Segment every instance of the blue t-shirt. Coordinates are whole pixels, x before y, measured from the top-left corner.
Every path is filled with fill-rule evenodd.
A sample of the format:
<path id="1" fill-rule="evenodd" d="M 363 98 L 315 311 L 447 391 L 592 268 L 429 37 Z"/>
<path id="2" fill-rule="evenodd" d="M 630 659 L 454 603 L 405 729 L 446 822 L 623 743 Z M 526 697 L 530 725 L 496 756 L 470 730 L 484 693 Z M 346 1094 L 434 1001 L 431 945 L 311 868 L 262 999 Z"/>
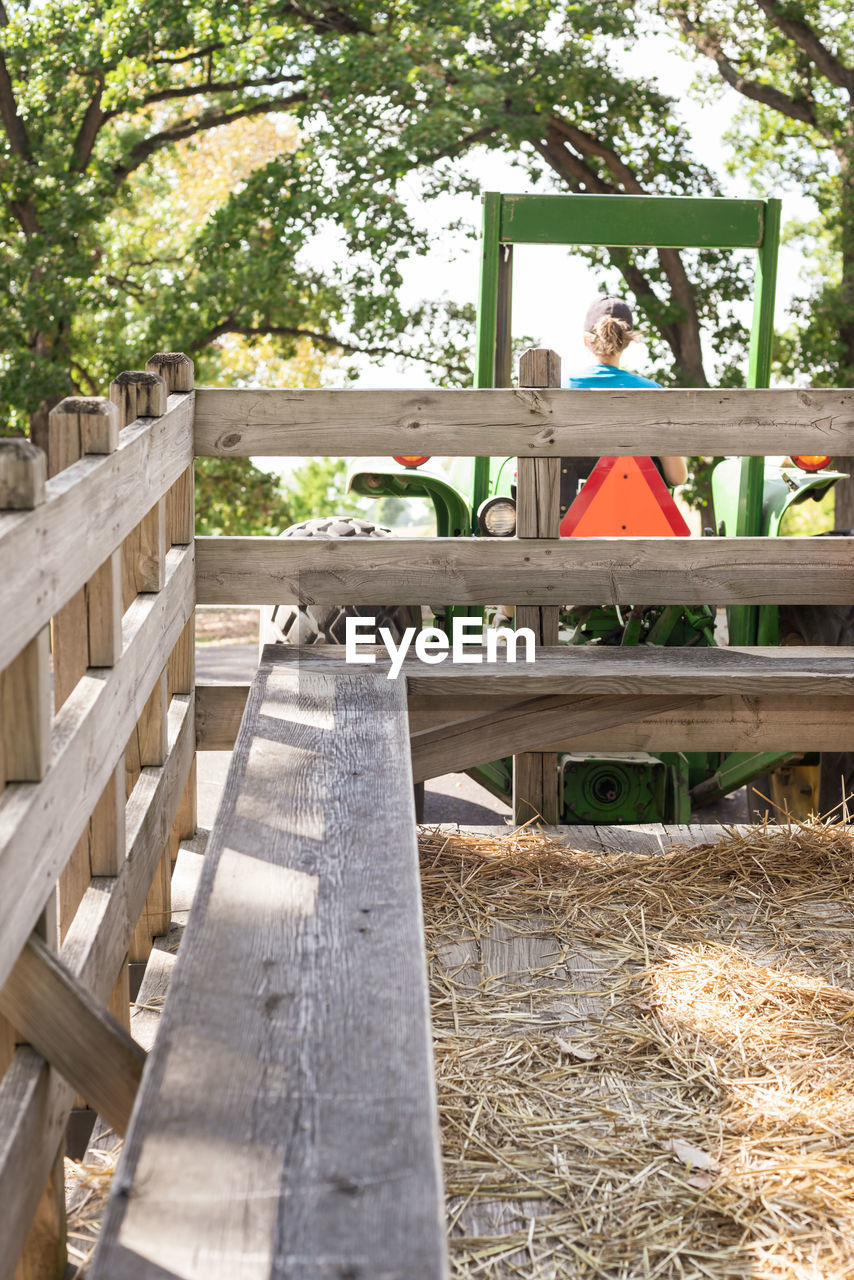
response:
<path id="1" fill-rule="evenodd" d="M 660 384 L 629 371 L 607 364 L 598 363 L 589 366 L 573 377 L 569 377 L 564 384 L 565 389 L 616 389 L 638 387 L 659 388 Z"/>

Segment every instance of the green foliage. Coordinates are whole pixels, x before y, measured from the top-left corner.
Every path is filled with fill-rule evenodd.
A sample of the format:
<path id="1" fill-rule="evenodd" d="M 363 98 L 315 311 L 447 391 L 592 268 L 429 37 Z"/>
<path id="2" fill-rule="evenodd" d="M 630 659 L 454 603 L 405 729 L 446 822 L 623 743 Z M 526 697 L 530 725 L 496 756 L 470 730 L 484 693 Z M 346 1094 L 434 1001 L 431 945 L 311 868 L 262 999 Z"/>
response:
<path id="1" fill-rule="evenodd" d="M 277 476 L 260 470 L 247 459 L 198 458 L 195 464 L 196 532 L 200 535 L 231 535 L 276 534 L 293 522 L 291 507 Z"/>
<path id="2" fill-rule="evenodd" d="M 744 104 L 729 135 L 733 171 L 752 182 L 756 190 L 792 190 L 814 202 L 815 219 L 789 227 L 789 240 L 802 252 L 804 291 L 793 307 L 793 322 L 783 335 L 775 353 L 778 372 L 784 378 L 821 385 L 854 386 L 854 134 L 850 101 L 854 86 L 854 10 L 834 0 L 749 0 L 703 0 L 689 9 L 679 0 L 664 0 L 660 8 L 695 52 L 705 72 L 702 92 L 711 105 L 726 84 L 743 96 Z"/>
<path id="3" fill-rule="evenodd" d="M 346 490 L 347 462 L 342 458 L 314 457 L 299 466 L 284 486 L 291 513 L 291 522 L 296 523 L 312 518 L 337 514 L 355 514 L 364 510 L 365 502 Z"/>
<path id="4" fill-rule="evenodd" d="M 346 191 L 328 180 L 328 160 L 290 137 L 276 153 L 243 171 L 199 218 L 192 202 L 192 181 L 171 190 L 167 162 L 183 145 L 251 119 L 328 110 L 341 86 L 323 79 L 383 18 L 371 5 L 332 10 L 323 20 L 271 0 L 161 0 L 155 7 L 117 0 L 106 7 L 91 0 L 8 0 L 0 13 L 0 313 L 5 345 L 0 359 L 0 420 L 12 425 L 71 391 L 98 392 L 120 368 L 138 367 L 154 349 L 182 349 L 197 356 L 226 334 L 277 337 L 286 356 L 305 335 L 323 350 L 422 353 L 444 376 L 464 377 L 467 362 L 457 316 L 436 304 L 408 312 L 397 299 L 401 258 L 419 246 L 403 203 L 363 182 Z M 332 234 L 342 241 L 335 263 L 318 269 L 306 253 L 317 237 Z"/>

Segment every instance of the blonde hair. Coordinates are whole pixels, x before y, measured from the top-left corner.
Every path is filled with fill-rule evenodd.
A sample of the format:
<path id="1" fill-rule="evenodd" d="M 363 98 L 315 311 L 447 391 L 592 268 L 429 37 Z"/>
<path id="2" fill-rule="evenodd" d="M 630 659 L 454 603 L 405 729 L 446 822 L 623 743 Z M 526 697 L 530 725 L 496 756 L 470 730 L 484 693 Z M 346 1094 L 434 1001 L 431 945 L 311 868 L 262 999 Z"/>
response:
<path id="1" fill-rule="evenodd" d="M 613 357 L 622 353 L 632 341 L 636 340 L 639 336 L 626 321 L 610 315 L 605 315 L 596 321 L 591 332 L 586 330 L 585 335 L 593 353 L 598 356 Z"/>

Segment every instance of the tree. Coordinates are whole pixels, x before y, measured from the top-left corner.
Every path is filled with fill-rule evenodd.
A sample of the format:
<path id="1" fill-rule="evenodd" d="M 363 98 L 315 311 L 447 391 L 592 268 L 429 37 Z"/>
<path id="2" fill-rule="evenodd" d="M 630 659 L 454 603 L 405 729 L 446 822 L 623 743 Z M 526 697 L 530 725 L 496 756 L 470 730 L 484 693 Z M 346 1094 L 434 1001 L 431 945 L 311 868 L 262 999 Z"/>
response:
<path id="1" fill-rule="evenodd" d="M 814 200 L 818 216 L 812 224 L 794 227 L 794 235 L 805 248 L 805 261 L 813 260 L 806 294 L 795 302 L 794 323 L 778 346 L 779 367 L 785 378 L 808 377 L 813 385 L 854 387 L 854 14 L 849 6 L 823 0 L 726 0 L 663 0 L 663 11 L 712 73 L 703 82 L 710 99 L 725 85 L 742 96 L 745 105 L 731 138 L 738 166 L 768 185 L 790 184 Z M 836 485 L 836 527 L 854 527 L 854 480 Z M 836 460 L 854 475 L 854 458 Z"/>
<path id="2" fill-rule="evenodd" d="M 691 157 L 688 136 L 676 118 L 676 105 L 651 82 L 619 74 L 619 48 L 632 37 L 633 19 L 627 6 L 597 2 L 556 5 L 540 0 L 509 6 L 490 0 L 452 0 L 451 4 L 402 7 L 390 16 L 385 33 L 374 33 L 360 60 L 354 56 L 323 72 L 338 106 L 334 118 L 319 119 L 313 134 L 336 159 L 336 172 L 343 186 L 370 181 L 375 190 L 394 192 L 406 175 L 419 167 L 427 194 L 471 187 L 465 159 L 476 146 L 509 152 L 542 185 L 565 192 L 714 194 L 720 188 L 709 170 Z M 750 288 L 742 266 L 729 254 L 688 254 L 669 249 L 636 252 L 616 249 L 591 251 L 590 256 L 636 298 L 665 381 L 702 386 L 710 380 L 701 343 L 701 329 L 710 334 L 720 382 L 741 382 L 747 338 L 735 312 Z M 338 89 L 344 75 L 353 91 L 348 98 Z"/>
<path id="3" fill-rule="evenodd" d="M 237 185 L 219 193 L 201 221 L 174 205 L 167 234 L 134 235 L 145 194 L 162 195 L 164 173 L 157 168 L 179 145 L 245 121 L 306 109 L 326 94 L 312 71 L 318 54 L 340 58 L 344 42 L 370 33 L 370 12 L 325 3 L 313 11 L 276 0 L 163 0 L 154 7 L 118 0 L 108 6 L 88 0 L 0 0 L 0 320 L 7 343 L 0 361 L 0 419 L 20 428 L 29 417 L 38 430 L 50 405 L 67 392 L 103 390 L 106 376 L 166 346 L 200 354 L 224 334 L 278 338 L 285 353 L 304 336 L 317 346 L 346 352 L 408 350 L 397 342 L 402 328 L 430 330 L 441 308 L 405 312 L 395 299 L 399 256 L 416 241 L 401 203 L 385 196 L 379 204 L 365 185 L 344 193 L 330 189 L 320 163 L 291 136 L 258 166 L 249 166 Z M 307 265 L 300 255 L 319 229 L 336 225 L 345 243 L 340 263 L 325 272 Z M 427 354 L 445 373 L 448 360 L 459 371 L 458 342 L 431 337 Z"/>

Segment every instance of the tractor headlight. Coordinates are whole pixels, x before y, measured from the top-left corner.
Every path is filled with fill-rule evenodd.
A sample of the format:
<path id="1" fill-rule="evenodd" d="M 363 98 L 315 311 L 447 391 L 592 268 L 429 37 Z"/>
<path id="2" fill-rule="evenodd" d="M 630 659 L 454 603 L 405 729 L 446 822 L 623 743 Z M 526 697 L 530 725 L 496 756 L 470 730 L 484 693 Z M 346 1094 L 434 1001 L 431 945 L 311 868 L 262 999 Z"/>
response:
<path id="1" fill-rule="evenodd" d="M 511 537 L 515 535 L 516 529 L 516 504 L 510 497 L 498 496 L 486 500 L 479 509 L 477 517 L 479 530 L 487 536 L 496 537 Z"/>

